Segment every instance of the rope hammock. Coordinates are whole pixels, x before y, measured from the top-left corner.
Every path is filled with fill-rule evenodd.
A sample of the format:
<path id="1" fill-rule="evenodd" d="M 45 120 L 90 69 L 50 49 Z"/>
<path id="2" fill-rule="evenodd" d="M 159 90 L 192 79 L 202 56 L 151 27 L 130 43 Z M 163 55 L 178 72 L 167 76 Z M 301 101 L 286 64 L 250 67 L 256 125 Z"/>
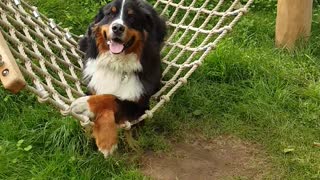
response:
<path id="1" fill-rule="evenodd" d="M 88 117 L 70 112 L 69 106 L 76 98 L 84 96 L 85 86 L 81 81 L 81 75 L 83 64 L 82 60 L 84 53 L 77 49 L 77 42 L 80 37 L 70 33 L 67 29 L 63 29 L 52 20 L 39 13 L 36 7 L 32 6 L 21 0 L 0 0 L 0 77 L 5 87 L 15 92 L 19 90 L 23 87 L 29 91 L 37 95 L 39 102 L 47 102 L 53 105 L 59 109 L 63 115 L 71 115 L 78 119 L 84 126 L 92 124 Z M 165 104 L 182 85 L 186 84 L 188 79 L 192 74 L 203 62 L 208 54 L 215 49 L 218 43 L 234 26 L 247 11 L 253 0 L 249 0 L 243 5 L 240 4 L 240 0 L 229 1 L 219 0 L 202 0 L 202 3 L 196 3 L 200 0 L 157 0 L 153 6 L 165 17 L 169 17 L 167 23 L 169 31 L 168 36 L 162 51 L 163 72 L 162 87 L 153 97 L 151 109 L 147 111 L 138 119 L 132 122 L 128 122 L 121 127 L 128 129 L 133 125 L 147 118 L 151 118 L 156 111 Z M 7 86 L 5 82 L 9 81 L 6 77 L 15 76 Z M 9 62 L 8 59 L 12 59 L 16 62 Z M 22 72 L 23 76 L 19 77 Z"/>

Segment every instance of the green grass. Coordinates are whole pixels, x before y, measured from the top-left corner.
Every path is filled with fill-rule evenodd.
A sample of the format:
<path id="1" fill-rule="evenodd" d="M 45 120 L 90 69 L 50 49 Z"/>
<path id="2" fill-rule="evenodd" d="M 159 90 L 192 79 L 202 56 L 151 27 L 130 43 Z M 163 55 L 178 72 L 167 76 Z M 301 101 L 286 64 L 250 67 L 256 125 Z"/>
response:
<path id="1" fill-rule="evenodd" d="M 215 52 L 209 55 L 206 62 L 192 77 L 187 86 L 178 91 L 173 100 L 139 131 L 139 143 L 144 150 L 168 151 L 167 139 L 179 140 L 193 135 L 189 134 L 190 130 L 198 132 L 208 138 L 213 138 L 219 135 L 228 134 L 259 144 L 268 155 L 273 166 L 273 170 L 267 178 L 274 179 L 320 179 L 320 149 L 313 146 L 313 142 L 320 142 L 320 30 L 320 7 L 316 5 L 314 14 L 313 33 L 309 44 L 293 53 L 288 52 L 274 48 L 274 36 L 275 12 L 272 5 L 274 1 L 270 1 L 271 5 L 261 8 L 261 4 L 256 4 L 251 12 L 243 18 L 232 33 L 223 41 Z M 96 150 L 93 142 L 83 134 L 77 122 L 68 117 L 63 117 L 54 109 L 48 106 L 39 104 L 35 101 L 35 97 L 25 92 L 18 95 L 11 95 L 0 88 L 0 179 L 107 179 L 112 177 L 116 179 L 143 179 L 138 169 L 139 165 L 136 160 L 140 155 L 130 152 L 122 142 L 119 151 L 113 158 L 105 160 Z M 89 0 L 84 1 L 68 0 L 68 7 L 63 0 L 48 1 L 44 0 L 29 0 L 43 12 L 63 23 L 63 27 L 72 27 L 74 33 L 83 33 L 94 15 L 101 2 Z M 287 148 L 294 148 L 293 152 L 287 154 L 282 151 Z"/>

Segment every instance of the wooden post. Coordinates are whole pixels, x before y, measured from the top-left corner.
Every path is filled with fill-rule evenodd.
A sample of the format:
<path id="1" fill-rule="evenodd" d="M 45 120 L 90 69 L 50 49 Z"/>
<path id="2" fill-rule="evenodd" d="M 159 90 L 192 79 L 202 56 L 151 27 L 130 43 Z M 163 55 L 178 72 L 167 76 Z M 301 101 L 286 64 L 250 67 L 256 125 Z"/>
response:
<path id="1" fill-rule="evenodd" d="M 0 79 L 4 87 L 10 91 L 14 93 L 16 93 L 20 91 L 26 84 L 26 83 L 14 58 L 0 30 Z"/>
<path id="2" fill-rule="evenodd" d="M 284 47 L 290 50 L 294 48 L 298 40 L 307 41 L 310 36 L 311 32 L 312 12 L 312 8 L 313 0 L 278 0 L 277 14 L 276 25 L 276 46 L 280 48 Z"/>

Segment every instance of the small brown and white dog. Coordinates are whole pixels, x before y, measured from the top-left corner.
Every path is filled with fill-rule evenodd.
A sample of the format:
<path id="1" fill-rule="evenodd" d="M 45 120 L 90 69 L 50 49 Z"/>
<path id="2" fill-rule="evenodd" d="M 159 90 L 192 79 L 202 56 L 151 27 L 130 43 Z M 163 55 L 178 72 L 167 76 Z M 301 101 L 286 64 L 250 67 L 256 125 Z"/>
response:
<path id="1" fill-rule="evenodd" d="M 93 134 L 100 152 L 106 157 L 112 153 L 117 147 L 117 125 L 127 121 L 131 121 L 136 119 L 144 113 L 149 107 L 149 102 L 150 98 L 160 87 L 161 72 L 160 51 L 166 32 L 166 27 L 165 23 L 158 15 L 151 5 L 142 0 L 115 0 L 101 8 L 99 12 L 89 27 L 85 37 L 80 40 L 79 45 L 81 50 L 85 52 L 85 66 L 83 70 L 84 80 L 88 85 L 90 95 L 78 99 L 73 102 L 70 109 L 76 113 L 85 115 L 89 117 L 94 121 Z"/>

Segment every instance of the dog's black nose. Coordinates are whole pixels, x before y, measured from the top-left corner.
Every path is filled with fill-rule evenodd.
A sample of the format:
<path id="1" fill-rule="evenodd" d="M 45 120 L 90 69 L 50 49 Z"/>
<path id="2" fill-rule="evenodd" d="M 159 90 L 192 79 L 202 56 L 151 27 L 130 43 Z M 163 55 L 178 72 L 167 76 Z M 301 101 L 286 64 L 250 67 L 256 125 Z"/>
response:
<path id="1" fill-rule="evenodd" d="M 123 33 L 125 29 L 125 26 L 121 24 L 116 23 L 112 25 L 112 30 L 115 34 L 119 34 L 118 35 Z"/>

